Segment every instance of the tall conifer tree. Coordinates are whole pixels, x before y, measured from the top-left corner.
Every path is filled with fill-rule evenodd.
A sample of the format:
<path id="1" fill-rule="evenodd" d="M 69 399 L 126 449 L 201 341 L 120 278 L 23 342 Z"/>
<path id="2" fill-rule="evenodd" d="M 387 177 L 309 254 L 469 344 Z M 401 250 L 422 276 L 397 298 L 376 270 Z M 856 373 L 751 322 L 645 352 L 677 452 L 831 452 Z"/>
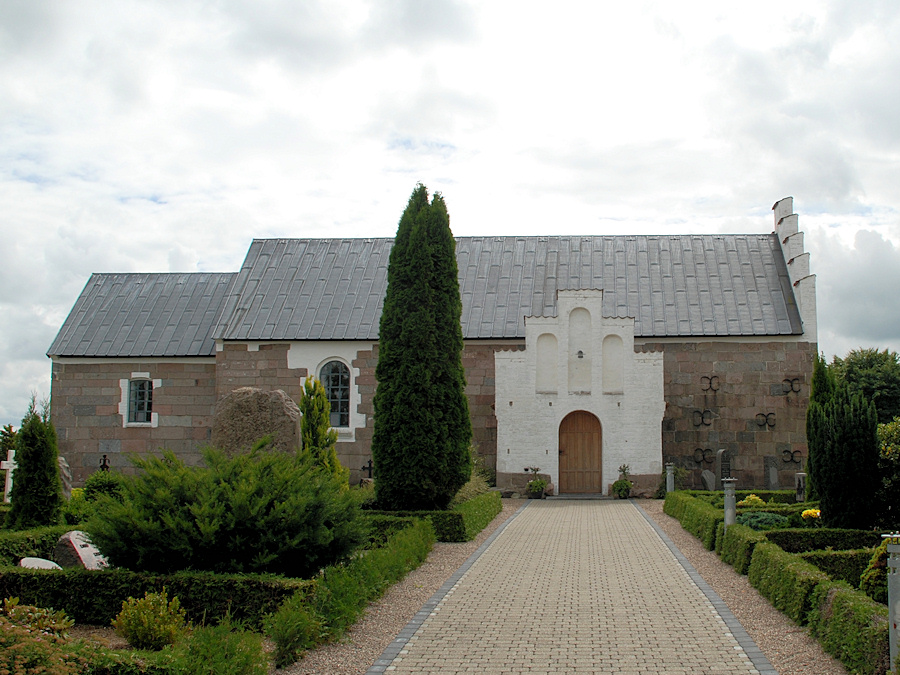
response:
<path id="1" fill-rule="evenodd" d="M 308 377 L 305 381 L 299 406 L 301 413 L 301 433 L 302 451 L 312 457 L 315 464 L 324 467 L 332 473 L 346 480 L 350 473 L 341 464 L 337 456 L 335 446 L 338 436 L 337 431 L 330 427 L 330 405 L 324 386 L 316 377 Z"/>
<path id="2" fill-rule="evenodd" d="M 820 463 L 818 493 L 820 498 L 823 523 L 830 527 L 851 528 L 869 528 L 875 523 L 875 497 L 881 483 L 878 464 L 877 411 L 874 405 L 861 394 L 851 394 L 846 382 L 837 386 L 833 398 L 823 406 L 824 428 L 827 437 L 823 452 L 816 462 Z"/>
<path id="3" fill-rule="evenodd" d="M 417 185 L 400 220 L 388 267 L 388 284 L 379 331 L 379 356 L 376 374 L 375 414 L 372 447 L 376 493 L 379 504 L 388 509 L 443 509 L 471 475 L 471 462 L 468 447 L 472 436 L 461 356 L 463 347 L 460 298 L 454 240 L 449 225 L 449 217 L 442 197 L 436 194 L 430 204 L 426 186 Z"/>
<path id="4" fill-rule="evenodd" d="M 7 518 L 7 524 L 13 529 L 22 530 L 40 526 L 57 525 L 62 505 L 62 489 L 59 476 L 57 437 L 50 419 L 49 405 L 45 404 L 41 414 L 37 410 L 33 397 L 28 411 L 16 436 L 16 450 L 15 459 L 17 466 L 14 472 L 11 493 L 12 506 Z"/>
<path id="5" fill-rule="evenodd" d="M 819 486 L 825 478 L 822 473 L 824 467 L 821 458 L 825 454 L 829 436 L 826 430 L 826 418 L 824 410 L 824 406 L 832 400 L 836 386 L 834 374 L 828 366 L 823 356 L 816 354 L 814 368 L 811 384 L 810 403 L 807 411 L 806 430 L 807 434 L 808 454 L 806 469 L 808 482 L 807 493 L 807 500 L 816 500 L 819 496 Z"/>

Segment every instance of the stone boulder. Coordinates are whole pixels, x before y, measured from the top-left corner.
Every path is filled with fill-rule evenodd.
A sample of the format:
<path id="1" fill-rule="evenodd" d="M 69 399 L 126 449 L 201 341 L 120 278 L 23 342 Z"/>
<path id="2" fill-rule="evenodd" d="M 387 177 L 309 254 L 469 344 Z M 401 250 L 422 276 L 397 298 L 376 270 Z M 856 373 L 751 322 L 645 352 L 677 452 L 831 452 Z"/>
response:
<path id="1" fill-rule="evenodd" d="M 296 450 L 300 445 L 300 411 L 297 405 L 283 390 L 266 391 L 255 387 L 242 387 L 234 390 L 217 403 L 212 425 L 210 444 L 232 455 L 248 451 L 258 440 L 267 435 L 272 435 L 274 439 L 273 449 L 287 452 Z"/>
<path id="2" fill-rule="evenodd" d="M 53 560 L 64 568 L 82 568 L 92 570 L 105 569 L 109 567 L 107 560 L 91 542 L 86 532 L 76 530 L 68 532 L 61 536 L 53 550 Z"/>

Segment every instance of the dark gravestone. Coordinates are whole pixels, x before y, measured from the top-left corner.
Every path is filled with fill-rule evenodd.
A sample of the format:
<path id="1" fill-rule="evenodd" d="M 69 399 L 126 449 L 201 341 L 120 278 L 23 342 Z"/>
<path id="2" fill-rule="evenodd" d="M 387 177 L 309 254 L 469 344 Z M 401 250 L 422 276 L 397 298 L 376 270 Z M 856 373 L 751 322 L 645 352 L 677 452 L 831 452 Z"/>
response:
<path id="1" fill-rule="evenodd" d="M 109 565 L 106 559 L 92 543 L 85 532 L 75 530 L 64 534 L 58 541 L 53 552 L 53 558 L 62 568 L 82 568 L 92 570 L 106 569 Z"/>
<path id="2" fill-rule="evenodd" d="M 798 504 L 806 501 L 806 484 L 807 474 L 805 473 L 799 472 L 795 474 L 795 499 Z"/>
<path id="3" fill-rule="evenodd" d="M 731 478 L 731 471 L 730 458 L 726 449 L 719 449 L 716 454 L 716 459 L 715 464 L 716 470 L 715 474 L 716 490 L 723 490 L 724 488 L 721 480 L 724 478 Z"/>
<path id="4" fill-rule="evenodd" d="M 711 470 L 705 469 L 701 474 L 701 480 L 703 484 L 705 490 L 710 491 L 716 491 L 716 484 L 717 483 L 715 474 Z"/>

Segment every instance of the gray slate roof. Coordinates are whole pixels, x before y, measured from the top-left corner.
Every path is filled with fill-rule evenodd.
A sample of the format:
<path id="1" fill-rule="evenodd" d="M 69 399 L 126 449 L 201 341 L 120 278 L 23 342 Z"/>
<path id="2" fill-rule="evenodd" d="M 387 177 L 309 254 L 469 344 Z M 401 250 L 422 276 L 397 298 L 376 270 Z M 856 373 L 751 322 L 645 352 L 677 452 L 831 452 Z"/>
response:
<path id="1" fill-rule="evenodd" d="M 459 237 L 457 245 L 464 336 L 468 339 L 524 338 L 524 316 L 556 316 L 557 290 L 604 289 L 603 308 L 606 316 L 634 317 L 637 337 L 748 336 L 801 335 L 800 317 L 780 246 L 774 234 L 744 235 L 496 237 Z M 369 239 L 255 239 L 237 275 L 94 275 L 50 350 L 50 354 L 108 356 L 193 355 L 212 353 L 212 338 L 228 340 L 377 340 L 392 238 Z M 206 281 L 192 284 L 184 278 L 207 276 Z M 219 310 L 217 323 L 209 318 Z"/>
<path id="2" fill-rule="evenodd" d="M 215 343 L 211 335 L 229 288 L 236 275 L 232 273 L 163 273 L 93 274 L 89 280 L 50 348 L 47 354 L 74 357 L 137 357 L 208 356 L 215 354 Z"/>

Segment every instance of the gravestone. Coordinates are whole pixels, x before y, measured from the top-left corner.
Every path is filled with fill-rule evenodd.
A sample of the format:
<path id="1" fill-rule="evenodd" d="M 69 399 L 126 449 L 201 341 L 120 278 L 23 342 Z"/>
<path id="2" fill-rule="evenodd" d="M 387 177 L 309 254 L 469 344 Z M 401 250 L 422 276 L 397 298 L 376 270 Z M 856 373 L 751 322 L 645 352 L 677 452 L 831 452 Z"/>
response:
<path id="1" fill-rule="evenodd" d="M 716 477 L 714 473 L 708 469 L 705 469 L 701 474 L 701 480 L 704 486 L 704 490 L 711 491 L 715 491 L 717 487 L 717 482 Z"/>
<path id="2" fill-rule="evenodd" d="M 62 568 L 56 563 L 50 560 L 34 557 L 25 557 L 20 560 L 19 565 L 20 567 L 30 569 L 44 569 L 61 570 Z"/>
<path id="3" fill-rule="evenodd" d="M 798 504 L 806 501 L 806 484 L 807 474 L 805 473 L 799 472 L 795 474 L 795 499 Z"/>
<path id="4" fill-rule="evenodd" d="M 300 411 L 297 405 L 284 391 L 278 390 L 265 391 L 255 387 L 242 387 L 234 390 L 217 403 L 212 425 L 210 442 L 212 446 L 223 450 L 230 455 L 245 452 L 264 436 L 273 435 L 274 442 L 270 449 L 291 452 L 300 447 Z"/>
<path id="5" fill-rule="evenodd" d="M 15 450 L 9 450 L 7 454 L 7 459 L 0 462 L 0 468 L 6 472 L 5 476 L 4 497 L 3 501 L 6 503 L 10 503 L 10 496 L 13 483 L 13 474 L 17 466 L 17 465 L 14 459 L 15 455 Z"/>
<path id="6" fill-rule="evenodd" d="M 54 561 L 64 568 L 82 568 L 92 570 L 108 569 L 109 565 L 107 560 L 91 542 L 87 534 L 82 531 L 75 530 L 68 532 L 61 536 L 54 548 L 52 557 Z"/>
<path id="7" fill-rule="evenodd" d="M 59 473 L 63 491 L 66 500 L 70 499 L 73 485 L 73 479 L 72 472 L 68 463 L 64 457 L 60 456 L 58 458 Z"/>
<path id="8" fill-rule="evenodd" d="M 730 458 L 726 449 L 719 449 L 716 454 L 715 466 L 716 470 L 715 475 L 716 490 L 722 490 L 723 488 L 722 479 L 731 477 L 731 471 Z"/>

